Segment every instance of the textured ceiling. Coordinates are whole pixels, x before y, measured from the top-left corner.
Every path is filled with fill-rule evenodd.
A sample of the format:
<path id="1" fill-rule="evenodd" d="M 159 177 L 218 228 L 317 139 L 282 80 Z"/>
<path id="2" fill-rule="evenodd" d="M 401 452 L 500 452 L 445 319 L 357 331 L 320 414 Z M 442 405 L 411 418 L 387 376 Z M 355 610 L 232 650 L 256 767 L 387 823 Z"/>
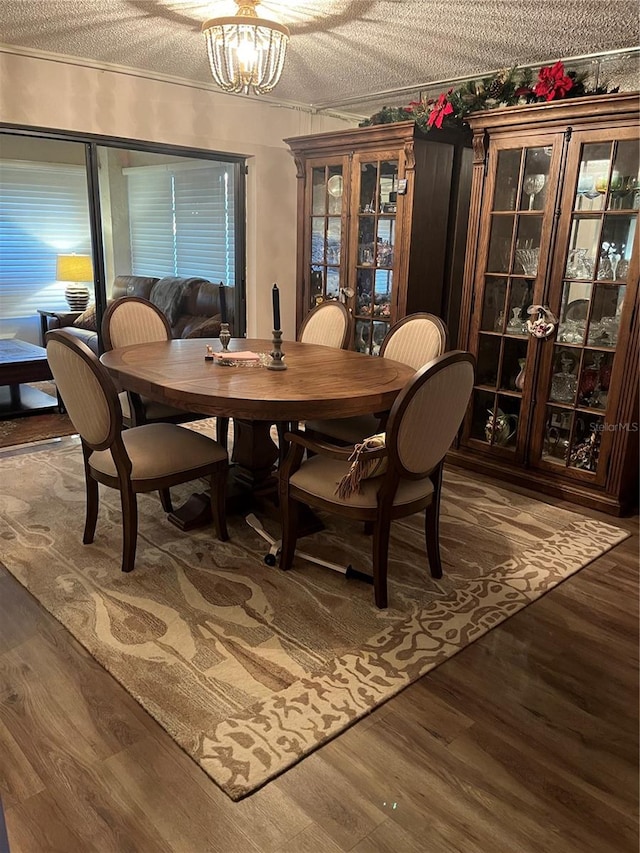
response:
<path id="1" fill-rule="evenodd" d="M 447 81 L 517 64 L 535 64 L 554 59 L 632 47 L 639 43 L 638 0 L 556 0 L 544 3 L 537 0 L 330 0 L 265 0 L 258 8 L 258 14 L 284 22 L 292 31 L 284 73 L 272 97 L 278 100 L 366 114 L 378 103 L 403 104 L 409 100 L 401 95 L 383 95 L 390 90 L 422 88 L 431 81 Z M 0 7 L 0 41 L 2 45 L 43 51 L 211 84 L 201 24 L 207 18 L 236 12 L 232 0 L 197 2 L 190 0 L 2 0 Z"/>

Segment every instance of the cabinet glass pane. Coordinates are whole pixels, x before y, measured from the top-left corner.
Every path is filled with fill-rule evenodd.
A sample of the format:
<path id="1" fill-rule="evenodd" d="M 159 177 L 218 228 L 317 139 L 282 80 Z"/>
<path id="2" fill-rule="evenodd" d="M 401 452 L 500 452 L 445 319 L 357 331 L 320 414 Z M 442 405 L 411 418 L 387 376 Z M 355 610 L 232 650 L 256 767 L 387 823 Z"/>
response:
<path id="1" fill-rule="evenodd" d="M 360 213 L 366 213 L 371 214 L 376 212 L 377 208 L 378 172 L 378 162 L 374 163 L 364 163 L 361 165 L 360 188 L 360 198 L 359 209 Z"/>
<path id="2" fill-rule="evenodd" d="M 521 159 L 521 149 L 501 150 L 498 154 L 498 162 L 496 174 L 495 193 L 493 209 L 500 211 L 515 211 Z"/>
<path id="3" fill-rule="evenodd" d="M 369 354 L 371 349 L 371 323 L 363 320 L 357 320 L 355 326 L 355 341 L 354 345 L 356 351 Z"/>
<path id="4" fill-rule="evenodd" d="M 376 270 L 375 275 L 375 284 L 373 312 L 375 316 L 389 318 L 391 310 L 391 298 L 393 278 L 393 274 L 391 270 Z"/>
<path id="5" fill-rule="evenodd" d="M 389 324 L 381 321 L 374 321 L 372 325 L 373 326 L 372 333 L 372 342 L 371 355 L 379 355 L 380 347 L 389 328 Z"/>
<path id="6" fill-rule="evenodd" d="M 514 258 L 514 267 L 513 272 L 535 278 L 537 274 L 540 249 L 542 226 L 542 216 L 536 216 L 519 219 Z"/>
<path id="7" fill-rule="evenodd" d="M 611 162 L 611 143 L 594 143 L 584 145 L 578 175 L 574 208 L 578 210 L 596 211 L 604 208 L 604 200 L 607 190 L 608 178 Z"/>
<path id="8" fill-rule="evenodd" d="M 327 189 L 327 211 L 330 215 L 341 214 L 344 185 L 341 166 L 332 166 L 328 168 Z"/>
<path id="9" fill-rule="evenodd" d="M 626 285 L 617 285 L 597 284 L 594 289 L 593 296 L 593 303 L 589 325 L 587 343 L 592 346 L 614 348 L 618 340 L 620 317 L 626 289 Z"/>
<path id="10" fill-rule="evenodd" d="M 501 339 L 500 337 L 481 334 L 479 338 L 476 375 L 476 383 L 479 385 L 495 387 L 497 383 L 499 363 L 501 347 Z"/>
<path id="11" fill-rule="evenodd" d="M 327 187 L 325 168 L 312 168 L 312 214 L 316 215 L 325 213 L 325 208 Z"/>
<path id="12" fill-rule="evenodd" d="M 312 265 L 310 272 L 310 303 L 309 307 L 312 308 L 322 300 L 324 291 L 324 269 L 316 265 Z"/>
<path id="13" fill-rule="evenodd" d="M 328 217 L 327 222 L 326 254 L 325 259 L 328 264 L 339 264 L 341 252 L 341 229 L 342 225 L 340 217 Z"/>
<path id="14" fill-rule="evenodd" d="M 599 260 L 597 274 L 597 280 L 626 280 L 628 273 L 631 254 L 637 222 L 637 214 L 611 214 L 604 217 L 599 248 Z"/>
<path id="15" fill-rule="evenodd" d="M 580 350 L 554 345 L 553 371 L 549 399 L 553 402 L 573 405 L 575 403 L 578 384 L 578 372 L 580 357 Z"/>
<path id="16" fill-rule="evenodd" d="M 356 297 L 356 311 L 357 315 L 366 316 L 370 316 L 372 312 L 374 288 L 374 270 L 369 270 L 359 269 L 357 274 Z"/>
<path id="17" fill-rule="evenodd" d="M 377 229 L 377 240 L 376 263 L 378 267 L 390 268 L 393 266 L 394 258 L 395 232 L 395 219 L 389 218 L 382 218 L 378 220 Z"/>
<path id="18" fill-rule="evenodd" d="M 526 375 L 526 360 L 528 341 L 513 338 L 505 340 L 503 354 L 501 369 L 500 390 L 509 391 L 520 393 L 522 392 Z"/>
<path id="19" fill-rule="evenodd" d="M 618 143 L 612 173 L 612 188 L 610 208 L 615 209 L 638 209 L 640 200 L 640 184 L 639 180 L 640 164 L 640 150 L 637 140 L 632 141 L 623 141 Z M 617 189 L 613 189 L 614 182 Z"/>
<path id="20" fill-rule="evenodd" d="M 505 301 L 507 286 L 507 279 L 487 277 L 484 292 L 481 325 L 481 330 L 486 331 L 504 332 L 505 316 Z"/>
<path id="21" fill-rule="evenodd" d="M 520 203 L 520 210 L 534 210 L 541 211 L 545 208 L 547 200 L 547 184 L 552 148 L 529 148 L 526 153 L 524 174 L 522 184 Z"/>
<path id="22" fill-rule="evenodd" d="M 374 265 L 375 260 L 374 249 L 374 217 L 362 216 L 359 219 L 358 248 L 358 265 L 370 267 Z"/>
<path id="23" fill-rule="evenodd" d="M 569 453 L 569 467 L 595 472 L 597 468 L 604 423 L 603 417 L 591 415 L 584 415 L 576 413 L 574 423 L 572 438 Z"/>
<path id="24" fill-rule="evenodd" d="M 578 383 L 578 406 L 584 408 L 605 410 L 607 402 L 614 356 L 613 352 L 592 351 L 587 349 L 584 354 Z"/>
<path id="25" fill-rule="evenodd" d="M 567 278 L 592 279 L 597 258 L 601 224 L 600 217 L 595 218 L 577 215 L 573 217 L 565 274 Z"/>
<path id="26" fill-rule="evenodd" d="M 329 298 L 339 298 L 340 282 L 340 278 L 339 269 L 328 267 L 326 271 L 326 296 Z"/>
<path id="27" fill-rule="evenodd" d="M 325 238 L 325 218 L 313 217 L 312 222 L 311 247 L 311 259 L 312 263 L 322 263 L 324 260 Z"/>
<path id="28" fill-rule="evenodd" d="M 510 253 L 515 217 L 512 215 L 504 215 L 494 214 L 492 217 L 490 243 L 487 268 L 487 272 L 502 273 L 509 272 Z"/>
<path id="29" fill-rule="evenodd" d="M 491 392 L 476 389 L 473 393 L 472 422 L 471 427 L 471 437 L 477 440 L 485 441 L 490 440 L 490 433 L 487 439 L 486 427 L 489 419 L 492 415 L 495 403 L 495 395 Z"/>
<path id="30" fill-rule="evenodd" d="M 563 285 L 563 292 L 557 338 L 559 342 L 575 344 L 580 344 L 584 342 L 592 288 L 592 283 L 580 283 L 573 281 L 565 281 Z"/>
<path id="31" fill-rule="evenodd" d="M 513 278 L 511 282 L 507 319 L 505 330 L 505 334 L 510 335 L 523 336 L 527 337 L 528 333 L 526 323 L 528 319 L 528 309 L 531 305 L 533 300 L 533 279 L 521 279 Z"/>
<path id="32" fill-rule="evenodd" d="M 547 406 L 543 440 L 543 451 L 542 455 L 544 460 L 563 466 L 567 464 L 571 435 L 573 412 L 565 409 L 561 409 L 551 406 Z"/>
<path id="33" fill-rule="evenodd" d="M 395 213 L 397 197 L 398 161 L 383 161 L 380 165 L 380 184 L 378 194 L 379 203 L 378 210 L 382 213 Z"/>

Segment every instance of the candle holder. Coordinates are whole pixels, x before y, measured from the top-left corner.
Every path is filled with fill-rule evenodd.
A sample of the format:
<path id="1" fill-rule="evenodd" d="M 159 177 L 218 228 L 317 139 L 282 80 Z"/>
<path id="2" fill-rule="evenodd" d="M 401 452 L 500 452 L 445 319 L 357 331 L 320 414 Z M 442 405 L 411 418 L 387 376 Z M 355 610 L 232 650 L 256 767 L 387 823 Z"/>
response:
<path id="1" fill-rule="evenodd" d="M 283 362 L 284 355 L 281 348 L 282 330 L 273 330 L 272 334 L 273 336 L 273 349 L 270 354 L 272 362 L 267 365 L 267 369 L 274 370 L 283 370 L 287 369 L 287 365 Z"/>
<path id="2" fill-rule="evenodd" d="M 229 329 L 229 323 L 221 323 L 221 326 L 219 334 L 219 338 L 222 348 L 222 353 L 228 353 L 228 345 L 231 339 L 231 335 Z"/>

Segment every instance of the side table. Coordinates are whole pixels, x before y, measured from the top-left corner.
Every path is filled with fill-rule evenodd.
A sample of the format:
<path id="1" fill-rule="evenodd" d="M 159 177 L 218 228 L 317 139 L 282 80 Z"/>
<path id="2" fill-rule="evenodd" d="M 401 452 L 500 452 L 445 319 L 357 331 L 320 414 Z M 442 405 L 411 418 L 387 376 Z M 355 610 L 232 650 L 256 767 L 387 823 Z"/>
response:
<path id="1" fill-rule="evenodd" d="M 53 318 L 57 319 L 60 327 L 71 324 L 83 312 L 75 311 L 62 311 L 50 309 L 37 309 L 37 312 L 40 316 L 40 343 L 43 348 L 45 345 L 45 338 L 46 334 L 49 330 L 49 318 Z"/>

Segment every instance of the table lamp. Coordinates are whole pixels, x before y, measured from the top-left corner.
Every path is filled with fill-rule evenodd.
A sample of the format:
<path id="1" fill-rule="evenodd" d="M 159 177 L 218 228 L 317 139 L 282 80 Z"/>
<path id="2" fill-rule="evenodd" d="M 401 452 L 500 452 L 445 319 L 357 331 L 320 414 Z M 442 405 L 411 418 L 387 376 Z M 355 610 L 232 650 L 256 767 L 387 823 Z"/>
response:
<path id="1" fill-rule="evenodd" d="M 93 272 L 91 255 L 57 255 L 56 276 L 57 280 L 68 282 L 65 292 L 65 298 L 72 311 L 84 311 L 89 303 L 90 293 L 86 283 L 93 281 Z"/>

